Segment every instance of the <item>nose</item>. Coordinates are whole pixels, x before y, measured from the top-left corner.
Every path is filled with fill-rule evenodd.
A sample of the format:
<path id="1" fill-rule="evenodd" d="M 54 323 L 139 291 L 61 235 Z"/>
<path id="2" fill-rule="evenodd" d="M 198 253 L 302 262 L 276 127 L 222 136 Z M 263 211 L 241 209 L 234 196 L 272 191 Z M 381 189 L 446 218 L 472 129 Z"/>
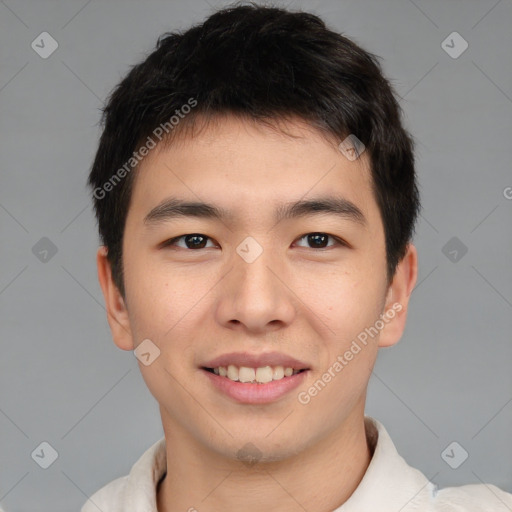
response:
<path id="1" fill-rule="evenodd" d="M 296 314 L 296 306 L 297 300 L 292 290 L 283 265 L 273 258 L 270 251 L 265 251 L 254 261 L 249 263 L 236 253 L 232 269 L 225 278 L 224 285 L 221 290 L 216 310 L 217 321 L 225 327 L 261 334 L 279 329 L 291 324 Z"/>

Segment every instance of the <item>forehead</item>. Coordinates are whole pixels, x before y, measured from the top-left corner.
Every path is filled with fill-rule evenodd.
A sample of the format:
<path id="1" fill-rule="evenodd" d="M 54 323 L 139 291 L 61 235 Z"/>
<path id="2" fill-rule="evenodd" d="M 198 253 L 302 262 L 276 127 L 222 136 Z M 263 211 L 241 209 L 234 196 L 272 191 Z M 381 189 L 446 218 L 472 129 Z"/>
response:
<path id="1" fill-rule="evenodd" d="M 196 202 L 214 203 L 221 208 L 234 214 L 250 214 L 261 217 L 265 211 L 285 203 L 327 195 L 341 197 L 355 204 L 370 218 L 378 213 L 372 190 L 369 155 L 365 152 L 355 160 L 349 160 L 339 148 L 336 139 L 327 137 L 301 120 L 281 122 L 277 127 L 232 117 L 223 117 L 205 125 L 194 133 L 185 131 L 186 135 L 179 135 L 168 145 L 160 144 L 146 156 L 136 171 L 131 204 L 143 216 L 168 197 L 177 197 Z"/>

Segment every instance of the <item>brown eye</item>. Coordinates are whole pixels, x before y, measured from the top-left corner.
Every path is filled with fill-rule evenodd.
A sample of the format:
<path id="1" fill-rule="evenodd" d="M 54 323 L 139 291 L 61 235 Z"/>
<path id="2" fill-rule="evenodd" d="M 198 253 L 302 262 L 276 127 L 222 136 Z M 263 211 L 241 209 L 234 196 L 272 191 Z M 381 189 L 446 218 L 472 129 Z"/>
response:
<path id="1" fill-rule="evenodd" d="M 207 240 L 210 240 L 209 237 L 199 233 L 194 233 L 192 234 L 188 234 L 173 238 L 163 243 L 161 247 L 176 246 L 186 249 L 202 249 L 206 247 Z M 176 244 L 181 238 L 185 242 L 185 247 Z"/>
<path id="2" fill-rule="evenodd" d="M 310 243 L 310 248 L 314 248 L 321 249 L 338 245 L 345 245 L 339 238 L 333 236 L 326 233 L 318 232 L 310 233 L 302 236 L 299 240 L 304 240 L 304 238 L 309 245 Z M 335 244 L 327 245 L 329 238 L 335 240 Z"/>

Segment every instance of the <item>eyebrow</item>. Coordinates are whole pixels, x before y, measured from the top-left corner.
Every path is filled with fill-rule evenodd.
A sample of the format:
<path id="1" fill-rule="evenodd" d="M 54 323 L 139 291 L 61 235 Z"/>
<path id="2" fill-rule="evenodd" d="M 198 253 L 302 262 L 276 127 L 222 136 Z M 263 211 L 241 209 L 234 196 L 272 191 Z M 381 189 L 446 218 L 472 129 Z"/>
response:
<path id="1" fill-rule="evenodd" d="M 316 198 L 311 200 L 302 200 L 278 205 L 275 211 L 274 218 L 276 223 L 282 220 L 317 215 L 332 215 L 366 226 L 368 222 L 361 210 L 353 203 L 345 198 L 328 196 Z M 150 211 L 144 218 L 144 225 L 154 225 L 181 217 L 188 217 L 219 220 L 224 221 L 233 221 L 235 217 L 233 213 L 220 207 L 206 203 L 189 201 L 172 197 L 166 199 Z"/>

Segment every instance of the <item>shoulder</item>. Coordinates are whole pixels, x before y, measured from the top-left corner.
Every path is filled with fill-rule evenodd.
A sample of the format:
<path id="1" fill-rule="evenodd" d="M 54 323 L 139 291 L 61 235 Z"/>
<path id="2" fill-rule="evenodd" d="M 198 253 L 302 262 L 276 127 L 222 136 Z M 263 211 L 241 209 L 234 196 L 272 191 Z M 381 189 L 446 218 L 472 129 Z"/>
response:
<path id="1" fill-rule="evenodd" d="M 126 484 L 128 480 L 129 476 L 127 475 L 116 479 L 107 484 L 92 495 L 83 506 L 80 512 L 98 512 L 98 509 L 107 512 L 114 512 L 121 511 L 122 501 Z"/>
<path id="2" fill-rule="evenodd" d="M 158 483 L 166 471 L 166 452 L 165 437 L 163 437 L 148 448 L 133 465 L 128 475 L 122 476 L 112 481 L 93 494 L 82 507 L 81 512 L 118 512 L 123 512 L 131 507 L 131 510 L 156 510 L 156 497 Z"/>
<path id="3" fill-rule="evenodd" d="M 488 484 L 472 484 L 458 487 L 448 487 L 434 491 L 433 502 L 433 512 L 508 512 L 512 511 L 512 494 L 508 493 L 494 485 Z"/>
<path id="4" fill-rule="evenodd" d="M 368 511 L 395 512 L 399 510 L 403 512 L 512 512 L 512 494 L 501 489 L 497 486 L 485 483 L 439 488 L 434 484 L 419 470 L 411 466 L 401 457 L 382 423 L 370 417 L 365 417 L 365 426 L 369 445 L 373 450 L 372 460 L 360 484 L 341 512 L 353 512 Z"/>

